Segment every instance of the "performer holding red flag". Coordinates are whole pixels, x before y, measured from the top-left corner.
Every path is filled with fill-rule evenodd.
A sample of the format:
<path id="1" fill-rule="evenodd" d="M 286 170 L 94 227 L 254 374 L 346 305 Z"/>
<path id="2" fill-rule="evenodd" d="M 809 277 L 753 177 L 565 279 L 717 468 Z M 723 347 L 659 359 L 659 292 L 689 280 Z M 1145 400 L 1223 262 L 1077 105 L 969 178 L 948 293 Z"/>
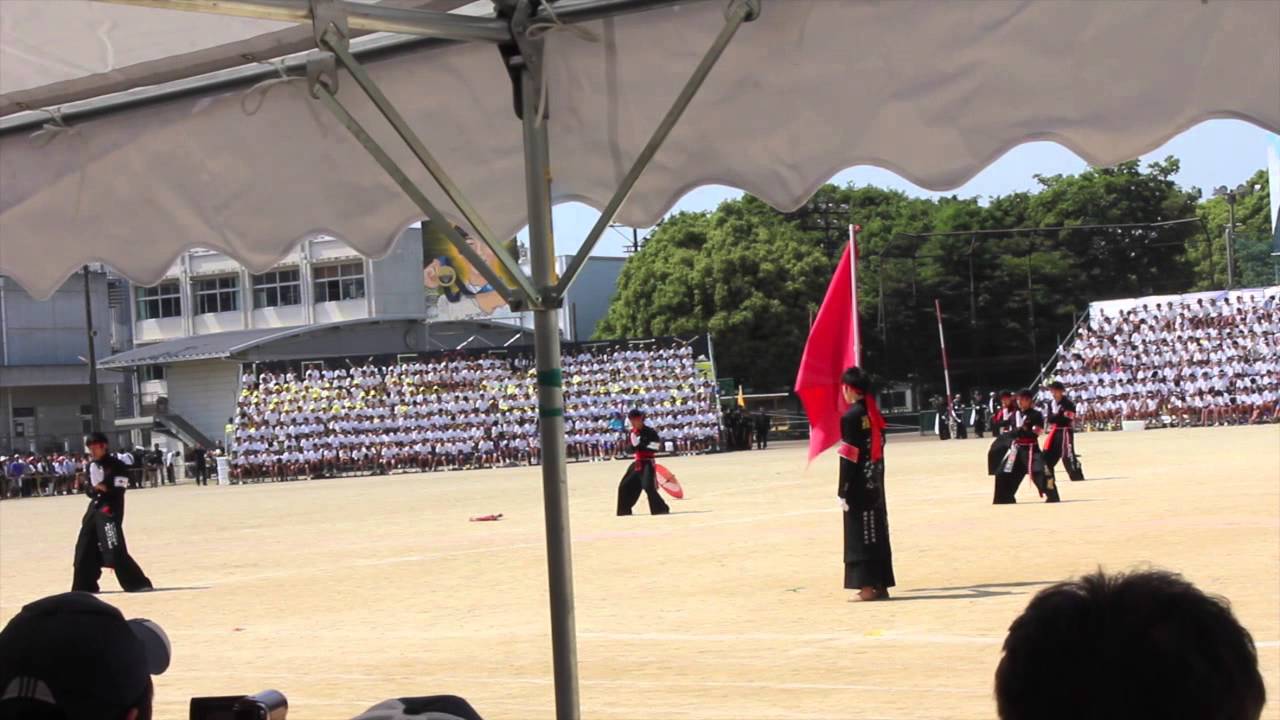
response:
<path id="1" fill-rule="evenodd" d="M 634 453 L 634 461 L 628 468 L 618 488 L 617 503 L 617 516 L 630 515 L 642 492 L 647 496 L 651 515 L 669 514 L 669 509 L 659 493 L 656 478 L 655 456 L 660 444 L 660 439 L 656 431 L 645 424 L 645 415 L 640 409 L 633 409 L 628 414 L 628 420 L 631 426 L 628 438 L 628 449 Z"/>
<path id="2" fill-rule="evenodd" d="M 888 588 L 895 585 L 890 544 L 884 483 L 883 447 L 885 423 L 870 392 L 870 382 L 861 369 L 852 366 L 842 375 L 842 394 L 850 406 L 841 419 L 840 467 L 838 493 L 844 513 L 844 588 L 858 590 L 857 601 L 883 600 L 889 597 Z"/>
<path id="3" fill-rule="evenodd" d="M 794 389 L 803 402 L 810 423 L 809 461 L 837 442 L 842 442 L 838 493 L 844 513 L 845 587 L 859 590 L 857 600 L 886 600 L 888 587 L 894 586 L 883 481 L 883 448 L 885 423 L 870 391 L 870 381 L 859 368 L 861 343 L 857 312 L 856 259 L 856 226 L 850 226 L 850 242 L 838 265 L 809 334 Z"/>

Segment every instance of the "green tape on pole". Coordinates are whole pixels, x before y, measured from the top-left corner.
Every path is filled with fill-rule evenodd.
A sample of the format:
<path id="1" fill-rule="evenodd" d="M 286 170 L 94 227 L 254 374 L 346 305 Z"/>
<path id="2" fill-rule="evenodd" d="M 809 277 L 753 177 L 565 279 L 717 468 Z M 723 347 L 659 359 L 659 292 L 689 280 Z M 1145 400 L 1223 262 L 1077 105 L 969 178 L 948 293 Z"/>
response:
<path id="1" fill-rule="evenodd" d="M 537 384 L 541 386 L 558 387 L 562 387 L 563 381 L 562 370 L 558 368 L 546 370 L 537 372 Z"/>
<path id="2" fill-rule="evenodd" d="M 542 418 L 549 418 L 562 417 L 564 414 L 564 409 L 556 407 L 539 407 L 539 416 Z"/>

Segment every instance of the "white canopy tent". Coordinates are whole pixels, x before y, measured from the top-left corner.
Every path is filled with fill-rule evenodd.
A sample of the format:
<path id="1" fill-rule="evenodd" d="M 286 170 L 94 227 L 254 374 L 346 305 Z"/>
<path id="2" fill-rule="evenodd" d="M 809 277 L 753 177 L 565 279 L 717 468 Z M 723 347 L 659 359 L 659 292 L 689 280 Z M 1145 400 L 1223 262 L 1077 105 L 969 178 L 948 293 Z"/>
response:
<path id="1" fill-rule="evenodd" d="M 81 263 L 101 260 L 141 283 L 158 281 L 178 253 L 189 246 L 217 249 L 263 271 L 309 234 L 336 234 L 367 255 L 385 254 L 402 228 L 421 219 L 457 221 L 490 245 L 529 224 L 533 274 L 505 291 L 515 304 L 535 311 L 557 717 L 578 718 L 556 309 L 579 264 L 554 279 L 550 204 L 579 199 L 604 211 L 577 259 L 583 260 L 610 221 L 651 225 L 684 193 L 708 182 L 741 187 L 784 210 L 796 208 L 835 171 L 857 164 L 878 164 L 932 190 L 957 187 L 1011 147 L 1032 140 L 1055 139 L 1097 166 L 1135 158 L 1198 122 L 1228 116 L 1280 131 L 1280 0 L 1137 0 L 1081 3 L 1068 0 L 896 0 L 561 0 L 549 8 L 538 0 L 497 0 L 495 4 L 405 0 L 377 4 L 323 0 L 5 0 L 0 6 L 0 117 L 0 269 L 36 295 L 47 296 Z M 447 221 L 428 225 L 465 247 Z M 375 31 L 410 33 L 414 38 L 358 37 Z"/>

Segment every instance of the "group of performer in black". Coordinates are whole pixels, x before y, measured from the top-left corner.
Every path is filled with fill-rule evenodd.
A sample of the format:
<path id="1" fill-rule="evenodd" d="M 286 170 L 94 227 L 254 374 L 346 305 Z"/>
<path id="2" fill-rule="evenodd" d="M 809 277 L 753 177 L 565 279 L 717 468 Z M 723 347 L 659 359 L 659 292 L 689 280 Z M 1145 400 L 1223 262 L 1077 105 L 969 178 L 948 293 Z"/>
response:
<path id="1" fill-rule="evenodd" d="M 860 368 L 847 368 L 841 378 L 841 391 L 848 408 L 841 418 L 837 496 L 843 512 L 844 587 L 856 591 L 855 601 L 886 600 L 895 582 L 888 524 L 884 477 L 885 421 L 876 405 L 869 378 Z M 1060 382 L 1048 385 L 1053 397 L 1045 414 L 1035 407 L 1035 391 L 1003 392 L 988 424 L 994 437 L 988 453 L 988 472 L 995 477 L 994 504 L 1012 503 L 1023 478 L 1028 476 L 1046 502 L 1061 501 L 1054 470 L 1061 460 L 1071 480 L 1084 480 L 1074 441 L 1075 406 Z M 123 588 L 134 591 L 151 589 L 151 583 L 128 552 L 123 533 L 124 495 L 128 483 L 125 466 L 109 452 L 106 437 L 95 432 L 86 442 L 93 459 L 90 464 L 90 501 L 76 546 L 73 590 L 96 592 L 102 567 L 113 567 Z M 619 484 L 616 514 L 630 516 L 641 495 L 646 494 L 651 515 L 662 515 L 671 512 L 658 490 L 656 454 L 661 445 L 658 433 L 646 424 L 644 413 L 636 408 L 628 414 L 627 450 L 635 456 Z M 1047 428 L 1048 434 L 1042 450 L 1040 440 Z"/>
<path id="2" fill-rule="evenodd" d="M 1052 395 L 1047 414 L 1035 407 L 1035 391 L 1023 390 L 1015 394 L 1006 391 L 999 394 L 1000 407 L 992 414 L 991 429 L 995 437 L 988 451 L 988 473 L 995 477 L 994 504 L 1016 503 L 1015 495 L 1024 477 L 1029 477 L 1046 502 L 1060 502 L 1060 496 L 1056 476 L 1056 466 L 1060 460 L 1072 481 L 1084 480 L 1083 470 L 1075 448 L 1073 424 L 1076 416 L 1075 404 L 1066 394 L 1065 385 L 1055 381 L 1048 386 Z M 1047 428 L 1048 434 L 1042 451 L 1039 440 Z"/>

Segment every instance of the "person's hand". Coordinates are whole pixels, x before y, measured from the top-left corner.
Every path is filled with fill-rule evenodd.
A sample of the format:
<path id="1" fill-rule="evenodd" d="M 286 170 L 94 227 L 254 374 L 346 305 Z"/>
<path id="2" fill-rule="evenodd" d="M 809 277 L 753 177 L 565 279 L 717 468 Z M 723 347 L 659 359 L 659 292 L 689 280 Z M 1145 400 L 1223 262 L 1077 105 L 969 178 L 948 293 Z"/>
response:
<path id="1" fill-rule="evenodd" d="M 850 508 L 845 498 L 838 498 L 842 511 L 847 512 L 851 509 Z"/>

